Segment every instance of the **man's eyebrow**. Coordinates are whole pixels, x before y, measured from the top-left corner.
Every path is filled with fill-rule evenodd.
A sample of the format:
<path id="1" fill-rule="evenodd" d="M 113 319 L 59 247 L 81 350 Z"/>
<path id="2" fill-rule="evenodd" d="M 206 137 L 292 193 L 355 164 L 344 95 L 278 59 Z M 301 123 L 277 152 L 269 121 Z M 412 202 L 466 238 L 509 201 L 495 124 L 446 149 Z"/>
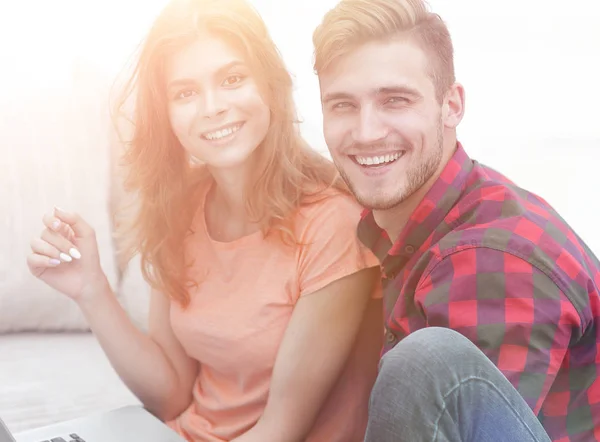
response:
<path id="1" fill-rule="evenodd" d="M 389 95 L 398 94 L 411 95 L 416 97 L 420 97 L 421 93 L 416 89 L 409 86 L 389 86 L 387 87 L 382 87 L 377 89 L 376 92 L 377 95 Z"/>
<path id="2" fill-rule="evenodd" d="M 227 63 L 216 70 L 215 75 L 220 76 L 224 74 L 231 69 L 237 67 L 246 67 L 245 63 L 239 60 L 234 60 Z M 196 80 L 192 78 L 179 78 L 172 81 L 168 83 L 168 88 L 172 88 L 181 86 L 185 86 L 196 83 Z"/>
<path id="3" fill-rule="evenodd" d="M 422 95 L 417 89 L 407 86 L 387 86 L 374 89 L 371 94 L 374 95 L 391 95 L 395 94 L 410 95 L 414 97 L 421 97 Z M 355 98 L 352 94 L 345 92 L 332 92 L 324 95 L 322 101 L 326 103 L 327 102 L 339 100 L 351 100 Z"/>
<path id="4" fill-rule="evenodd" d="M 328 93 L 324 95 L 322 100 L 323 102 L 327 102 L 339 100 L 350 100 L 354 98 L 355 97 L 351 94 L 342 92 L 331 92 L 333 93 Z"/>

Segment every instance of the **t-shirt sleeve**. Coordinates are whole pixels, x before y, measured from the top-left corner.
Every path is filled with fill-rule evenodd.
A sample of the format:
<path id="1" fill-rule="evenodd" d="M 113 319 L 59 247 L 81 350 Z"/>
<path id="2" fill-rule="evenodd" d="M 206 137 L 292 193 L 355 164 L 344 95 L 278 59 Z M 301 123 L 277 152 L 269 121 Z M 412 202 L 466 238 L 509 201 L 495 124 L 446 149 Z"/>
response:
<path id="1" fill-rule="evenodd" d="M 379 262 L 372 252 L 361 243 L 357 236 L 356 230 L 361 212 L 360 206 L 349 197 L 342 195 L 336 195 L 314 204 L 301 211 L 297 224 L 299 232 L 298 239 L 301 243 L 298 254 L 299 297 L 314 293 L 337 280 L 367 268 L 379 266 Z M 381 297 L 381 290 L 379 282 L 373 296 L 377 298 Z"/>

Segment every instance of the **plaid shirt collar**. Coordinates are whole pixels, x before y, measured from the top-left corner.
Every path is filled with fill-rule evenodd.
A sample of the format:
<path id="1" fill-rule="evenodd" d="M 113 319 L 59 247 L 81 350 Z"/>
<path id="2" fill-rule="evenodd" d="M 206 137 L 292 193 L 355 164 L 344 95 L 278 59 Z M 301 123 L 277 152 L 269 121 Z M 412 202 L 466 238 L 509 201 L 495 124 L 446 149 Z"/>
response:
<path id="1" fill-rule="evenodd" d="M 385 275 L 393 278 L 402 268 L 415 252 L 431 245 L 425 243 L 434 231 L 439 228 L 445 217 L 456 204 L 460 198 L 468 184 L 468 179 L 474 165 L 474 161 L 470 159 L 459 141 L 455 152 L 438 178 L 412 214 L 399 236 L 397 241 L 393 244 L 385 231 L 378 226 L 374 218 L 372 210 L 365 210 L 357 230 L 359 239 L 374 252 L 382 264 Z M 449 225 L 447 231 L 451 230 Z"/>

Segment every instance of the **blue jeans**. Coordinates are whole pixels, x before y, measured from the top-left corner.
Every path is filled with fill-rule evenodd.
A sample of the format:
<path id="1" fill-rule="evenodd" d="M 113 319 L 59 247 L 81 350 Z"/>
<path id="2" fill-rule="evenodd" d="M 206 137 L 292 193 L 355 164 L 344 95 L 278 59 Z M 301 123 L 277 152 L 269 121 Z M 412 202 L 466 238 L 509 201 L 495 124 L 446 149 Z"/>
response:
<path id="1" fill-rule="evenodd" d="M 530 408 L 512 385 L 490 360 L 469 340 L 455 331 L 444 328 L 430 327 L 418 331 L 405 338 L 383 357 L 378 378 L 373 389 L 370 403 L 369 420 L 365 442 L 521 442 L 549 442 L 550 438 Z"/>

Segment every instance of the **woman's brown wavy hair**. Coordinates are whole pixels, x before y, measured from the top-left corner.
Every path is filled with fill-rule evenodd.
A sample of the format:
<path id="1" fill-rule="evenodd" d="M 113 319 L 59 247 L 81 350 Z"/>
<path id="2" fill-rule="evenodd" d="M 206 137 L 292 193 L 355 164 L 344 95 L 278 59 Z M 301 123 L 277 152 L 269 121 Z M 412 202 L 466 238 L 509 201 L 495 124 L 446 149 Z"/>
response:
<path id="1" fill-rule="evenodd" d="M 117 236 L 126 241 L 124 252 L 127 260 L 139 252 L 144 276 L 152 287 L 185 306 L 189 303 L 189 286 L 199 281 L 187 281 L 183 251 L 183 242 L 197 207 L 194 195 L 207 172 L 202 168 L 192 168 L 185 151 L 170 128 L 165 87 L 165 59 L 171 54 L 206 33 L 223 39 L 244 54 L 271 113 L 271 123 L 265 139 L 257 149 L 258 166 L 252 183 L 248 183 L 247 206 L 249 215 L 263 225 L 265 234 L 279 232 L 286 243 L 294 243 L 293 227 L 290 223 L 296 209 L 316 195 L 327 195 L 321 190 L 333 187 L 348 192 L 333 164 L 309 147 L 298 131 L 291 77 L 259 14 L 244 0 L 173 0 L 159 15 L 142 45 L 133 70 L 116 105 L 116 112 L 113 116 L 119 135 L 123 137 L 123 122 L 128 121 L 131 135 L 128 140 L 120 138 L 124 148 L 123 163 L 126 168 L 125 190 L 135 196 L 135 212 L 116 216 Z"/>

